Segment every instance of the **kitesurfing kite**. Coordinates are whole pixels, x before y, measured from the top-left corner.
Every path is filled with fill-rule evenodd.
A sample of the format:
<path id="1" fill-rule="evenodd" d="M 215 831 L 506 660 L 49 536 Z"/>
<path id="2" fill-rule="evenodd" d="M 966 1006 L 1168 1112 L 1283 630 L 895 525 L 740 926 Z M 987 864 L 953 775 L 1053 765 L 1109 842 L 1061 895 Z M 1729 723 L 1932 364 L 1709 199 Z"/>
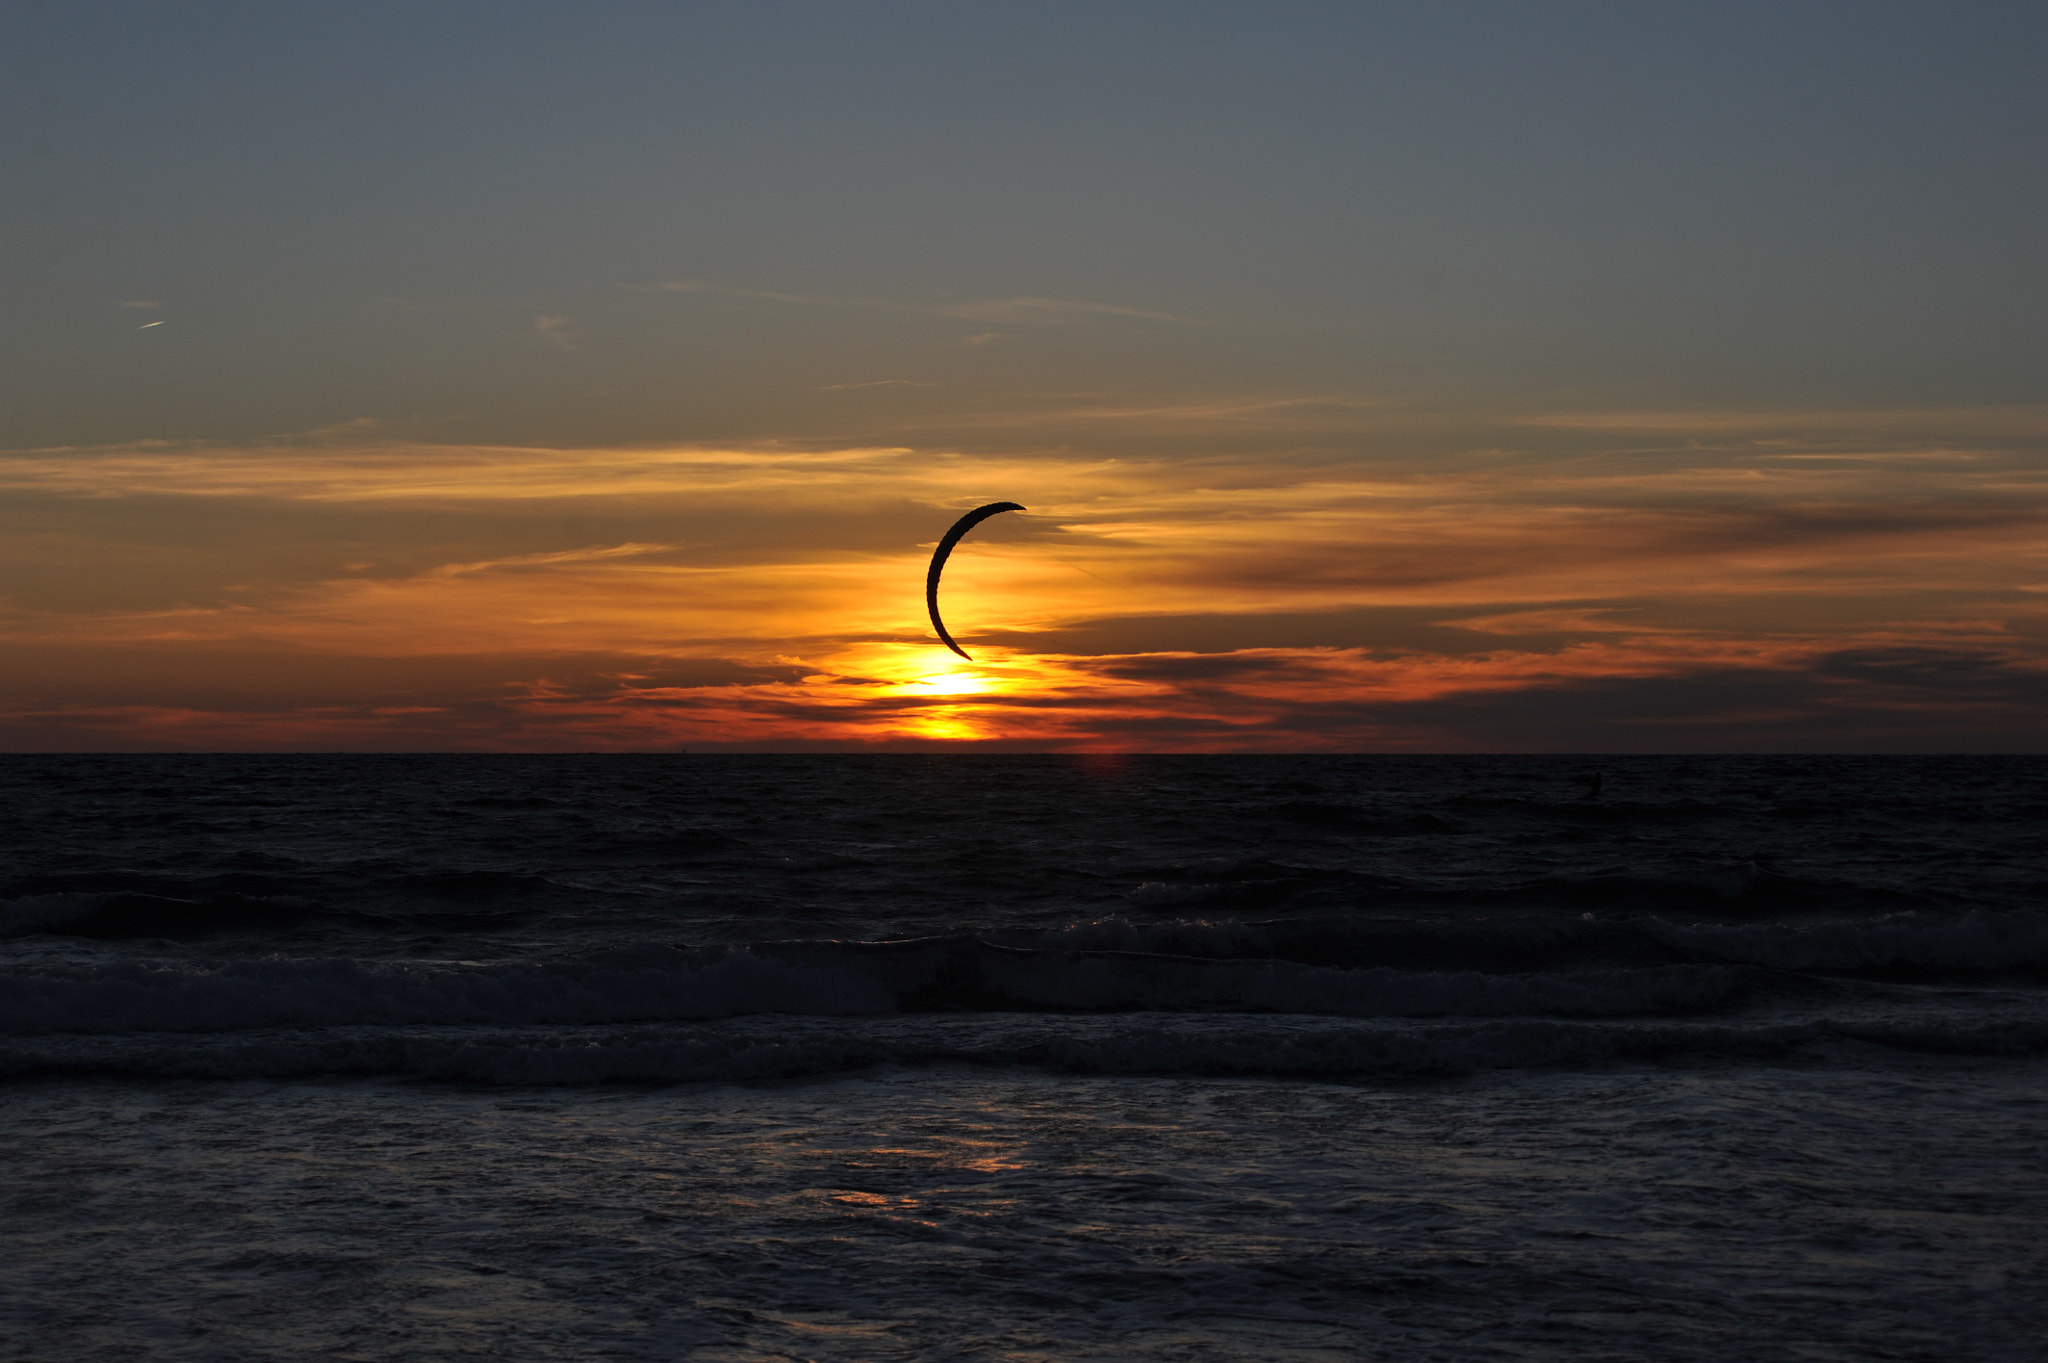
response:
<path id="1" fill-rule="evenodd" d="M 926 593 L 930 617 L 937 634 L 947 647 L 964 659 L 972 661 L 971 656 L 955 642 L 942 622 L 938 606 L 938 588 L 943 568 L 956 544 L 975 526 L 998 513 L 1028 509 L 1014 502 L 998 502 L 980 506 L 962 516 L 946 533 L 937 546 L 928 569 Z"/>

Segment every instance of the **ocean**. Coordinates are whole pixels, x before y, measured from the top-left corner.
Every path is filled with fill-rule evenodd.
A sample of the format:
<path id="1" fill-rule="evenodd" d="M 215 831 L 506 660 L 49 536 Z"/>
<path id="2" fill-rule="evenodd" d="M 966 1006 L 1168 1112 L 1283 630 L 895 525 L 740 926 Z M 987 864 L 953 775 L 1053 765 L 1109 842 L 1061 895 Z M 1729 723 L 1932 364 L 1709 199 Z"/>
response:
<path id="1" fill-rule="evenodd" d="M 0 1356 L 37 1359 L 1598 1360 L 2042 1359 L 2048 1322 L 2048 757 L 671 755 L 4 756 L 0 766 Z"/>

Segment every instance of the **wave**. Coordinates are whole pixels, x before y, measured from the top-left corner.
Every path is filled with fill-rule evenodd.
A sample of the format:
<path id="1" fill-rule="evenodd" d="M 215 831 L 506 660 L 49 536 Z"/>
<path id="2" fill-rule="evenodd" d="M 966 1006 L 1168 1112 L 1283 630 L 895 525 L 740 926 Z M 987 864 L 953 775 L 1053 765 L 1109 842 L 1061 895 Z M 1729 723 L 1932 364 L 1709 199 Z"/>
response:
<path id="1" fill-rule="evenodd" d="M 1716 913 L 1749 917 L 1800 912 L 1887 913 L 1918 909 L 1962 907 L 1954 897 L 1937 887 L 1912 888 L 1783 873 L 1754 859 L 1705 864 L 1649 874 L 1624 870 L 1531 878 L 1492 884 L 1437 883 L 1258 859 L 1236 861 L 1219 859 L 1176 865 L 1134 868 L 1125 873 L 1143 881 L 1124 898 L 1140 910 L 1174 912 L 1205 909 L 1216 912 L 1339 907 L 1517 911 L 1548 909 L 1651 913 Z"/>
<path id="2" fill-rule="evenodd" d="M 135 962 L 14 972 L 0 994 L 0 1035 L 63 1032 L 208 1032 L 270 1027 L 445 1024 L 588 1023 L 710 1019 L 761 1013 L 828 1015 L 929 1011 L 1262 1012 L 1371 1017 L 1479 1016 L 1615 1017 L 1685 1013 L 1729 1007 L 1774 986 L 1780 993 L 1794 983 L 1748 966 L 1690 965 L 1517 975 L 1310 966 L 1278 959 L 1209 959 L 1127 951 L 1032 950 L 964 938 L 894 943 L 796 942 L 694 952 L 652 945 L 539 964 L 394 963 L 331 958 L 242 960 L 216 964 Z"/>
<path id="3" fill-rule="evenodd" d="M 271 930 L 289 927 L 321 912 L 317 902 L 292 896 L 268 896 L 228 893 L 198 899 L 130 891 L 36 894 L 0 902 L 0 939 L 45 934 L 102 938 L 203 936 L 221 932 Z"/>
<path id="4" fill-rule="evenodd" d="M 1565 800 L 1548 800 L 1514 796 L 1456 795 L 1434 801 L 1435 807 L 1474 816 L 1517 816 L 1533 820 L 1586 825 L 1685 825 L 1746 817 L 1750 812 L 1734 806 L 1688 798 L 1665 801 L 1576 798 Z"/>
<path id="5" fill-rule="evenodd" d="M 392 963 L 333 958 L 243 960 L 213 965 L 145 961 L 11 973 L 0 993 L 0 1034 L 228 1031 L 259 1028 L 482 1023 L 589 1023 L 649 1019 L 694 1020 L 773 1012 L 846 1013 L 890 1011 L 894 1001 L 877 983 L 850 971 L 804 968 L 738 953 L 695 953 L 654 947 L 616 950 L 579 960 L 509 965 Z"/>
<path id="6" fill-rule="evenodd" d="M 54 893 L 0 901 L 0 939 L 48 935 L 114 940 L 144 938 L 191 939 L 233 934 L 254 935 L 283 932 L 315 922 L 375 931 L 398 925 L 419 929 L 478 931 L 505 927 L 530 917 L 532 908 L 501 892 L 497 882 L 464 877 L 407 877 L 410 897 L 396 897 L 354 909 L 339 909 L 323 900 L 295 895 L 269 895 L 228 892 L 195 897 L 130 891 Z"/>
<path id="7" fill-rule="evenodd" d="M 233 872 L 187 876 L 121 870 L 29 877 L 4 885 L 14 897 L 0 897 L 0 939 L 32 935 L 126 938 L 282 934 L 316 926 L 361 934 L 399 928 L 480 933 L 564 916 L 585 922 L 631 907 L 647 922 L 702 909 L 682 902 L 703 894 L 755 897 L 781 877 L 821 875 L 853 893 L 869 892 L 877 861 L 815 848 L 801 856 L 774 854 L 704 830 L 686 829 L 579 844 L 576 859 L 592 867 L 699 867 L 667 898 L 631 877 L 470 868 L 407 871 L 386 861 L 316 868 L 279 858 L 253 858 Z M 1157 918 L 1404 914 L 1464 920 L 1481 914 L 1573 918 L 1582 913 L 1763 920 L 1823 914 L 1874 919 L 1906 912 L 1950 913 L 1998 901 L 1963 897 L 1935 883 L 1916 889 L 1785 874 L 1751 859 L 1658 872 L 1620 869 L 1476 885 L 1455 873 L 1433 881 L 1258 858 L 1123 866 L 1105 874 L 1040 868 L 1038 884 L 1072 895 L 1075 902 L 1106 906 L 1119 893 L 1126 913 Z M 999 895 L 1014 892 L 1014 872 L 980 872 L 987 855 L 979 850 L 952 874 L 953 884 Z M 2022 906 L 2038 901 L 2042 886 L 2009 885 L 2003 890 Z M 1656 955 L 1639 942 L 1633 960 Z"/>
<path id="8" fill-rule="evenodd" d="M 400 964 L 339 959 L 265 959 L 208 965 L 130 962 L 12 973 L 0 995 L 0 1035 L 58 1032 L 207 1032 L 272 1027 L 443 1024 L 587 1023 L 711 1019 L 758 1013 L 829 1015 L 956 1010 L 1275 1012 L 1369 1017 L 1502 1016 L 1607 1017 L 1700 1011 L 1735 1004 L 1767 984 L 1768 973 L 1737 966 L 1679 966 L 1520 976 L 1315 967 L 1271 959 L 1210 960 L 1129 952 L 1024 950 L 965 939 L 889 944 L 791 943 L 691 952 L 652 945 L 543 964 Z"/>
<path id="9" fill-rule="evenodd" d="M 1354 833 L 1387 836 L 1407 836 L 1465 832 L 1461 826 L 1434 814 L 1398 811 L 1340 803 L 1305 800 L 1290 800 L 1273 808 L 1272 813 L 1282 819 L 1299 823 L 1341 829 Z"/>
<path id="10" fill-rule="evenodd" d="M 1214 1075 L 1406 1079 L 1447 1078 L 1488 1070 L 1584 1068 L 1622 1063 L 1687 1064 L 1852 1058 L 1867 1064 L 1903 1052 L 2006 1059 L 2048 1055 L 2048 1021 L 1858 1026 L 1820 1018 L 1756 1026 L 1686 1023 L 1604 1023 L 1533 1020 L 1422 1025 L 1298 1019 L 1126 1018 L 1108 1020 L 1066 1017 L 992 1023 L 984 1019 L 747 1020 L 688 1031 L 671 1026 L 548 1030 L 431 1028 L 262 1033 L 203 1038 L 151 1036 L 18 1039 L 0 1043 L 0 1078 L 101 1075 L 215 1079 L 364 1076 L 525 1085 L 742 1081 L 828 1074 L 878 1066 L 950 1064 L 1036 1067 L 1083 1074 Z"/>
<path id="11" fill-rule="evenodd" d="M 1646 965 L 1735 964 L 1827 974 L 1927 974 L 2048 970 L 2048 914 L 2019 912 L 1948 915 L 1907 912 L 1857 922 L 1789 923 L 1677 923 L 1658 917 L 1607 918 L 1524 915 L 1445 920 L 1334 915 L 1266 920 L 1186 919 L 1148 922 L 1114 917 L 1047 930 L 1016 930 L 987 934 L 987 940 L 1012 946 L 1075 951 L 1121 951 L 1209 958 L 1271 958 L 1315 965 L 1515 973 Z"/>
<path id="12" fill-rule="evenodd" d="M 2048 918 L 2034 913 L 1937 918 L 1910 914 L 1862 924 L 1676 924 L 1661 920 L 1503 918 L 1455 922 L 1344 918 L 1147 922 L 1113 918 L 1058 928 L 888 941 L 801 940 L 698 949 L 646 942 L 573 957 L 492 963 L 269 956 L 208 962 L 168 959 L 19 967 L 0 975 L 0 1034 L 145 1031 L 204 1032 L 269 1027 L 450 1024 L 568 1024 L 701 1020 L 762 1013 L 829 1015 L 933 1011 L 1260 1012 L 1359 1017 L 1510 1016 L 1593 1018 L 1697 1013 L 1828 990 L 1827 977 L 1921 980 L 2038 975 L 2048 968 Z M 131 895 L 93 906 L 41 904 L 39 912 L 146 913 Z"/>
<path id="13" fill-rule="evenodd" d="M 1663 875 L 1615 874 L 1541 878 L 1489 889 L 1469 897 L 1472 903 L 1534 907 L 1540 905 L 1651 912 L 1718 912 L 1751 915 L 1816 911 L 1878 913 L 1902 911 L 1947 902 L 1941 893 L 1784 874 L 1751 860 L 1700 866 Z"/>
<path id="14" fill-rule="evenodd" d="M 1642 924 L 1640 930 L 1686 953 L 1689 959 L 1737 962 L 1785 970 L 1848 973 L 1915 973 L 2036 971 L 2048 968 L 2048 915 L 2031 913 L 1970 914 L 1950 919 L 1908 913 L 1861 923 L 1824 923 L 1800 926 L 1700 924 L 1681 927 L 1653 919 Z"/>

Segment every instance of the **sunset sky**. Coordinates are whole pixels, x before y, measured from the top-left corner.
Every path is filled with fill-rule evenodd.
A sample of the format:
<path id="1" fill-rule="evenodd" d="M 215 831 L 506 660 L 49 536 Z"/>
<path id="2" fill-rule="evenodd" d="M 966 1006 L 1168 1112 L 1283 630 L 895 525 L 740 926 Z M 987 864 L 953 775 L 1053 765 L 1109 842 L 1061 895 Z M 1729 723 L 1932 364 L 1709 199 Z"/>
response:
<path id="1" fill-rule="evenodd" d="M 822 3 L 1 3 L 0 746 L 12 750 L 273 750 L 2048 751 L 2048 7 L 2029 3 Z M 978 527 L 947 569 L 946 620 L 976 661 L 946 653 L 924 619 L 924 562 L 956 515 L 996 499 L 1028 507 Z"/>

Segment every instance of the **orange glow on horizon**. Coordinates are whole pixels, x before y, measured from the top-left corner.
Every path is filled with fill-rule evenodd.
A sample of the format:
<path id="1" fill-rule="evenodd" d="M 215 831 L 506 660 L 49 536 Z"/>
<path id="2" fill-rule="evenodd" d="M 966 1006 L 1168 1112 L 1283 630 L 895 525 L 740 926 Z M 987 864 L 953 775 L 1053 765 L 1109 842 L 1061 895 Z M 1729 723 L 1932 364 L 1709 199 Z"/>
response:
<path id="1" fill-rule="evenodd" d="M 1938 665 L 1992 697 L 2039 684 L 2048 616 L 2048 478 L 1997 443 L 2032 438 L 2038 415 L 2014 416 L 1995 442 L 1966 414 L 1980 445 L 1906 431 L 1859 454 L 1798 425 L 1760 433 L 1705 419 L 1645 453 L 1642 426 L 1575 418 L 1624 448 L 1571 461 L 1474 455 L 1444 466 L 939 456 L 890 447 L 819 451 L 338 448 L 296 453 L 161 446 L 0 456 L 0 487 L 45 508 L 44 529 L 7 547 L 17 562 L 68 565 L 54 588 L 0 601 L 14 687 L 0 721 L 95 741 L 182 746 L 424 745 L 611 748 L 734 744 L 993 744 L 1082 751 L 1467 746 L 1458 716 L 1532 696 L 1740 675 L 1749 689 L 1706 698 L 1698 724 L 1786 724 L 1820 704 L 1876 725 L 1963 704 L 1917 686 Z M 225 507 L 251 528 L 243 541 L 175 560 L 107 525 L 132 500 Z M 930 637 L 920 586 L 933 539 L 957 510 L 1000 493 L 1033 507 L 980 530 L 948 566 L 944 608 L 974 661 L 959 660 Z M 282 517 L 305 531 L 289 544 L 262 527 Z"/>

